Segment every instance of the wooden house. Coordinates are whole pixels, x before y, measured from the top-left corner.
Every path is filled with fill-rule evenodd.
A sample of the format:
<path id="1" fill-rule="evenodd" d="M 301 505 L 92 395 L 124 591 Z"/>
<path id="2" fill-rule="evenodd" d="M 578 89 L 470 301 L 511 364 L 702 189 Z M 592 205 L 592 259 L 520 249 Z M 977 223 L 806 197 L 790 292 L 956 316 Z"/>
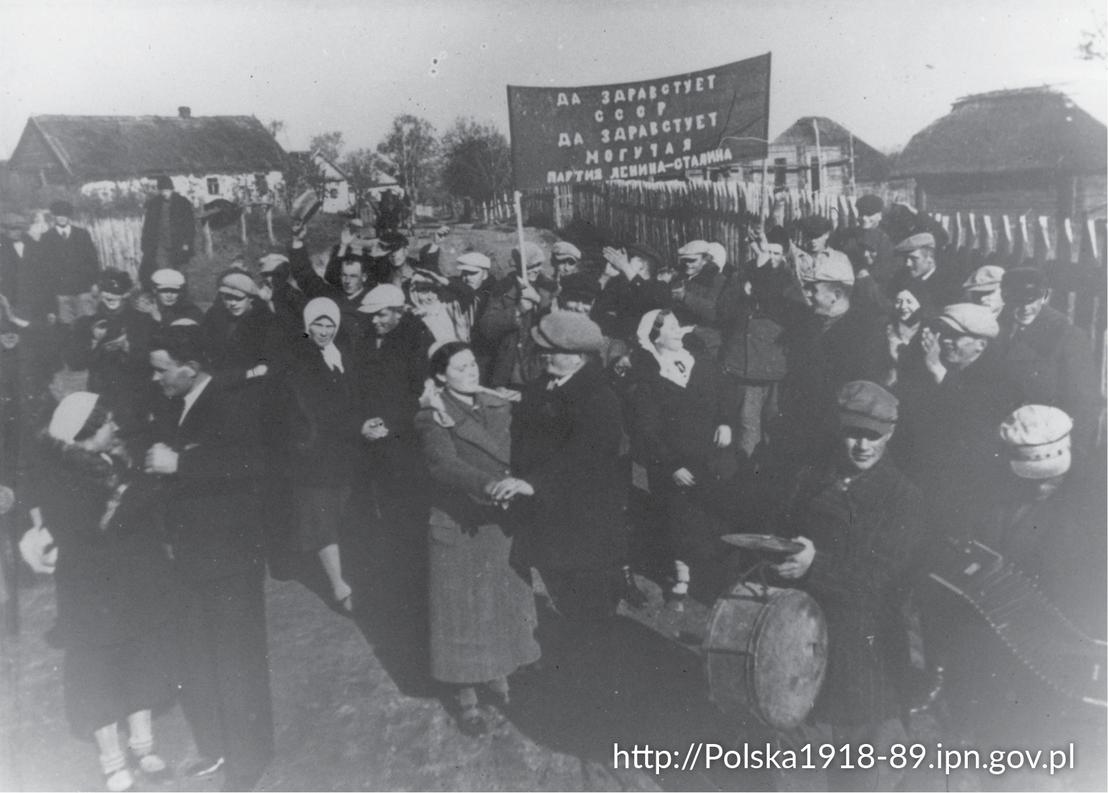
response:
<path id="1" fill-rule="evenodd" d="M 320 152 L 297 151 L 288 153 L 290 157 L 311 162 L 322 185 L 322 212 L 334 214 L 351 211 L 357 204 L 358 191 L 350 176 L 343 168 Z M 402 196 L 404 192 L 395 178 L 374 167 L 368 174 L 369 180 L 363 191 L 375 200 L 379 200 L 384 191 L 391 189 L 395 193 Z"/>
<path id="2" fill-rule="evenodd" d="M 750 159 L 731 165 L 729 177 L 761 185 L 763 179 L 777 191 L 818 191 L 831 194 L 858 195 L 884 187 L 889 179 L 890 163 L 886 156 L 836 122 L 826 117 L 807 116 L 799 119 L 769 143 L 766 158 Z"/>
<path id="3" fill-rule="evenodd" d="M 1104 218 L 1108 201 L 1108 129 L 1074 103 L 1063 93 L 1047 87 L 977 93 L 957 100 L 949 113 L 914 135 L 895 163 L 897 175 L 916 178 L 918 206 L 939 213 L 968 212 L 998 214 Z"/>
<path id="4" fill-rule="evenodd" d="M 152 191 L 158 174 L 170 175 L 176 189 L 198 207 L 218 197 L 238 203 L 270 202 L 283 188 L 286 153 L 255 116 L 192 116 L 189 107 L 180 107 L 177 117 L 37 115 L 30 117 L 9 162 L 9 172 L 24 183 L 65 186 L 107 201 L 126 195 L 143 195 Z"/>

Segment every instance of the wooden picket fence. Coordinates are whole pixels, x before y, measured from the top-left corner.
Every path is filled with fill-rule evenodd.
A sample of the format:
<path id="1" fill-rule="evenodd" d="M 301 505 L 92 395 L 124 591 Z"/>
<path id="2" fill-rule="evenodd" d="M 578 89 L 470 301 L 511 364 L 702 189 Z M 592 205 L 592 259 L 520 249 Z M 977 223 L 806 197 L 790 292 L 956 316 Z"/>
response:
<path id="1" fill-rule="evenodd" d="M 669 261 L 675 261 L 677 248 L 694 238 L 723 243 L 729 262 L 743 261 L 747 220 L 752 214 L 767 219 L 767 224 L 785 225 L 809 214 L 823 214 L 839 229 L 857 225 L 858 215 L 854 199 L 843 195 L 764 189 L 761 184 L 733 182 L 649 182 L 629 181 L 578 184 L 528 193 L 524 199 L 524 218 L 549 219 L 557 231 L 584 222 L 610 241 L 633 240 L 650 245 Z M 1104 219 L 1054 217 L 963 212 L 931 215 L 946 231 L 950 240 L 944 255 L 963 273 L 985 264 L 996 264 L 1006 268 L 1030 264 L 1046 271 L 1054 288 L 1053 304 L 1089 335 L 1096 351 L 1103 396 L 1108 393 L 1105 293 L 1108 288 L 1108 228 Z M 887 205 L 912 200 L 904 194 L 889 190 L 881 196 Z"/>
<path id="2" fill-rule="evenodd" d="M 97 250 L 102 267 L 126 270 L 133 278 L 137 277 L 142 258 L 141 239 L 143 221 L 141 216 L 134 217 L 104 217 L 87 219 L 81 223 L 89 232 Z"/>

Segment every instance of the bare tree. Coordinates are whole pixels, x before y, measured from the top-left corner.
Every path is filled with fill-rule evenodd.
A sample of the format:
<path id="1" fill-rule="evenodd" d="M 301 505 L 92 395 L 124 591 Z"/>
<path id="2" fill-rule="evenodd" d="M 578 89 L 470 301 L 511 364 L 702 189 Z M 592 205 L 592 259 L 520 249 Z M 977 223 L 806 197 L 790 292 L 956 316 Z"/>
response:
<path id="1" fill-rule="evenodd" d="M 439 145 L 434 128 L 427 120 L 407 114 L 394 117 L 392 128 L 384 140 L 377 147 L 377 151 L 394 164 L 392 175 L 396 177 L 406 192 L 413 200 L 429 197 L 437 191 L 439 152 Z"/>
<path id="2" fill-rule="evenodd" d="M 318 152 L 332 162 L 337 164 L 344 146 L 343 133 L 340 131 L 330 131 L 313 136 L 309 141 L 309 152 Z"/>

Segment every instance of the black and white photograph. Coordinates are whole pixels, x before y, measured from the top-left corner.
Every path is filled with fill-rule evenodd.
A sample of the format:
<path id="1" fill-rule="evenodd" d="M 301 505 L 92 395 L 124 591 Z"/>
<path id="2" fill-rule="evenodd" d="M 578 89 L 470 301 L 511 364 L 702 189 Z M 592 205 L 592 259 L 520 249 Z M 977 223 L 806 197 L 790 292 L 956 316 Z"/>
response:
<path id="1" fill-rule="evenodd" d="M 1108 7 L 1099 0 L 107 0 L 0 0 L 0 791 L 1105 791 L 1108 777 Z"/>

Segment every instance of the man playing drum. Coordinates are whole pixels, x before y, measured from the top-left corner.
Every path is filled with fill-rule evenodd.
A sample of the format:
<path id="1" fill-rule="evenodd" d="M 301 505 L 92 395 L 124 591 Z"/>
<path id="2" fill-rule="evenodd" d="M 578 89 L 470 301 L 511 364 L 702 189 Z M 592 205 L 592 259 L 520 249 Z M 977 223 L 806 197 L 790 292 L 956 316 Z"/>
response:
<path id="1" fill-rule="evenodd" d="M 843 386 L 837 394 L 839 435 L 831 456 L 800 471 L 783 514 L 779 533 L 792 536 L 805 547 L 772 568 L 786 584 L 806 590 L 822 607 L 828 628 L 828 655 L 825 681 L 809 720 L 786 738 L 798 748 L 811 742 L 815 753 L 820 743 L 849 744 L 855 753 L 863 743 L 874 747 L 875 754 L 886 754 L 889 744 L 906 741 L 904 683 L 909 666 L 908 630 L 902 615 L 915 549 L 920 535 L 921 493 L 885 455 L 897 418 L 898 400 L 883 388 L 869 381 L 852 381 Z M 828 778 L 813 789 L 892 790 L 898 780 L 887 764 L 875 763 L 867 770 L 840 771 L 837 762 L 828 767 Z M 801 780 L 781 780 L 789 789 Z"/>

